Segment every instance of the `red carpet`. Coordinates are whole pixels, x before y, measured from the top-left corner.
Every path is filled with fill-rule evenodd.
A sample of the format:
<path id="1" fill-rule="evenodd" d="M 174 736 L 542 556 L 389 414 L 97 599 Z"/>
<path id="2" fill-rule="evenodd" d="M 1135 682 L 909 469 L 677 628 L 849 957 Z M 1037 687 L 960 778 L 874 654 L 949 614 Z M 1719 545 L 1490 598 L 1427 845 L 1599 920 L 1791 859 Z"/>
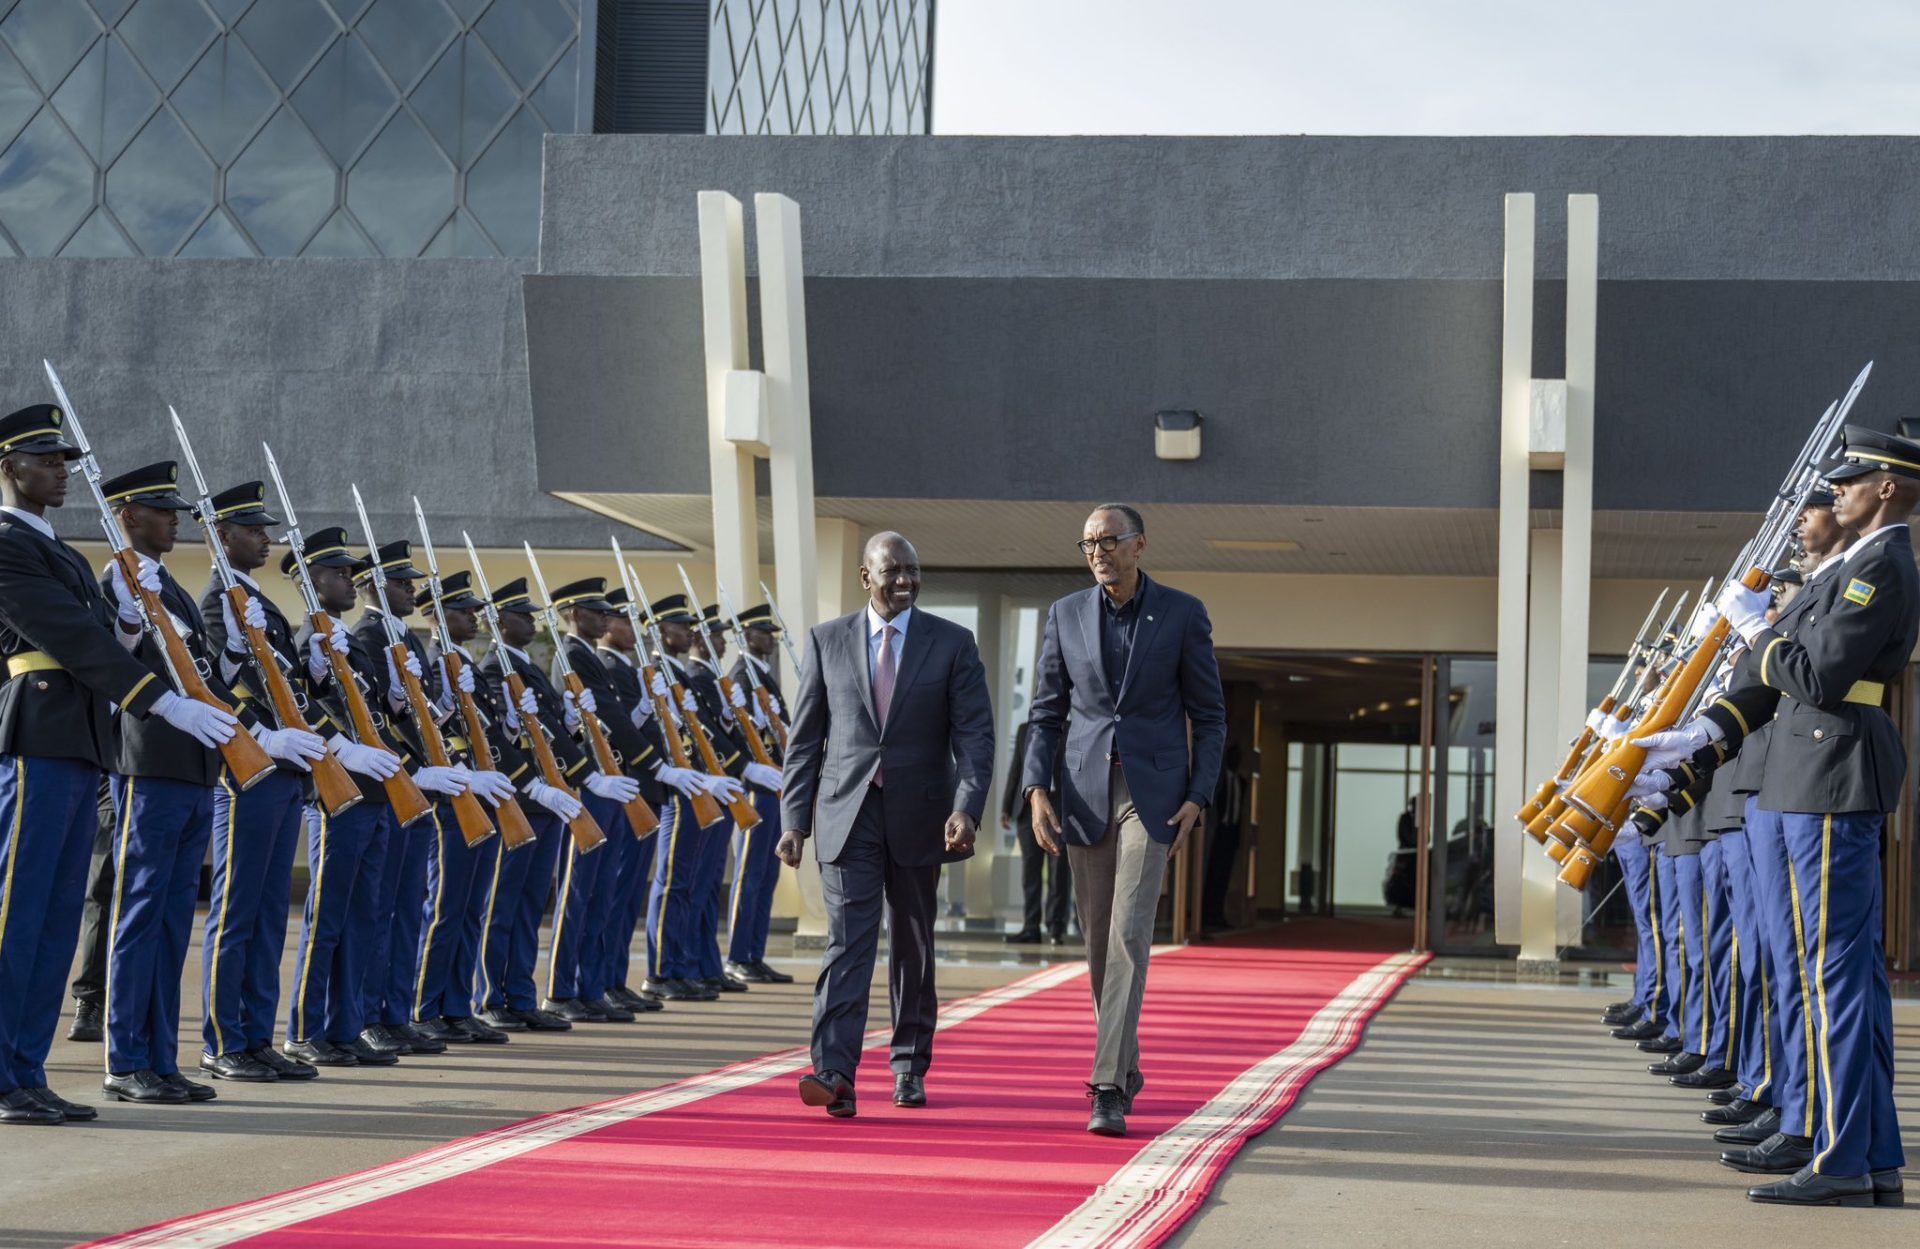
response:
<path id="1" fill-rule="evenodd" d="M 1092 1024 L 1084 964 L 1063 965 L 945 1008 L 924 1110 L 895 1110 L 884 1053 L 867 1052 L 859 1078 L 860 1117 L 838 1122 L 798 1104 L 793 1080 L 807 1065 L 802 1051 L 771 1056 L 634 1095 L 480 1134 L 374 1170 L 98 1242 L 118 1246 L 257 1246 L 352 1249 L 407 1245 L 680 1246 L 1155 1246 L 1195 1210 L 1240 1144 L 1278 1120 L 1312 1077 L 1354 1049 L 1365 1023 L 1426 956 L 1194 946 L 1154 957 L 1141 1030 L 1146 1083 L 1123 1140 L 1097 1138 L 1084 1132 Z"/>

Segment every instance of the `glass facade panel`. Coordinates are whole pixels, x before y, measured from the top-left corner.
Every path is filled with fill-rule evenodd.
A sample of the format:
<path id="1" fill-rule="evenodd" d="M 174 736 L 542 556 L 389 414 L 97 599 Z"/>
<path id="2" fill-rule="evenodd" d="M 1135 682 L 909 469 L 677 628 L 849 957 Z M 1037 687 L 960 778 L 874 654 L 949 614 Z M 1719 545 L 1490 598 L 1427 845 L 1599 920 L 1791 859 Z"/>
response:
<path id="1" fill-rule="evenodd" d="M 223 210 L 217 210 L 209 216 L 179 253 L 182 257 L 209 258 L 239 258 L 252 256 L 253 252 L 245 237 Z"/>
<path id="2" fill-rule="evenodd" d="M 220 30 L 197 0 L 138 0 L 117 23 L 116 32 L 163 91 L 173 89 Z"/>
<path id="3" fill-rule="evenodd" d="M 439 0 L 377 0 L 358 21 L 357 30 L 367 47 L 371 49 L 401 90 L 410 89 L 459 30 L 457 22 Z"/>
<path id="4" fill-rule="evenodd" d="M 86 216 L 93 203 L 93 164 L 50 109 L 45 109 L 30 122 L 0 158 L 0 222 L 21 254 L 36 256 L 55 255 Z"/>
<path id="5" fill-rule="evenodd" d="M 52 97 L 53 106 L 96 163 L 111 164 L 159 105 L 159 95 L 119 42 L 111 40 L 98 40 Z"/>
<path id="6" fill-rule="evenodd" d="M 928 0 L 712 0 L 713 20 L 709 39 L 708 132 L 724 134 L 928 133 L 930 60 L 927 50 Z"/>
<path id="7" fill-rule="evenodd" d="M 451 168 L 432 141 L 408 114 L 397 114 L 354 167 L 348 178 L 347 205 L 384 255 L 418 256 L 454 207 Z"/>
<path id="8" fill-rule="evenodd" d="M 530 109 L 520 110 L 468 173 L 466 202 L 475 217 L 506 255 L 533 253 L 538 241 L 541 150 L 544 130 Z"/>
<path id="9" fill-rule="evenodd" d="M 174 91 L 171 100 L 184 122 L 217 162 L 230 164 L 279 101 L 278 92 L 240 40 L 219 39 Z"/>
<path id="10" fill-rule="evenodd" d="M 171 255 L 185 243 L 212 204 L 214 188 L 214 166 L 169 112 L 157 113 L 106 174 L 105 201 L 144 255 Z"/>

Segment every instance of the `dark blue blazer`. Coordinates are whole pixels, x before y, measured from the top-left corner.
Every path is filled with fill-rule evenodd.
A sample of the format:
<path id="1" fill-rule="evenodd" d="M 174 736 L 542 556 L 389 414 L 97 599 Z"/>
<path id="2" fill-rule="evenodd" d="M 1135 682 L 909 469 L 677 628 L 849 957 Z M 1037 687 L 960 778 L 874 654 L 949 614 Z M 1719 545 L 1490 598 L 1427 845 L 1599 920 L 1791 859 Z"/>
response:
<path id="1" fill-rule="evenodd" d="M 1141 576 L 1139 611 L 1129 662 L 1116 699 L 1110 695 L 1102 658 L 1099 585 L 1060 599 L 1049 610 L 1036 677 L 1030 718 L 1031 734 L 1021 783 L 1023 791 L 1052 785 L 1050 764 L 1065 728 L 1060 814 L 1064 834 L 1071 844 L 1091 845 L 1103 840 L 1108 820 L 1114 753 L 1118 757 L 1137 812 L 1154 840 L 1171 843 L 1177 830 L 1168 823 L 1185 800 L 1206 807 L 1217 784 L 1225 743 L 1224 703 L 1208 615 L 1200 599 Z"/>

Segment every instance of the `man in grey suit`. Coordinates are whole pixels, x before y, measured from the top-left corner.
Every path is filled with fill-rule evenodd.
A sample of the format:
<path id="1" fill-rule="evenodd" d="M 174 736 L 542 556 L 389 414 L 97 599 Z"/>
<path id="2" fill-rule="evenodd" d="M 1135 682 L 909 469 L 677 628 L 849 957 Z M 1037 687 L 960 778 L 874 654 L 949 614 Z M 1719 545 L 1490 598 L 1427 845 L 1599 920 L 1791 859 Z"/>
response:
<path id="1" fill-rule="evenodd" d="M 856 1113 L 853 1077 L 859 1060 L 883 907 L 890 934 L 889 982 L 894 1029 L 890 1051 L 897 1107 L 923 1107 L 936 1015 L 933 932 L 940 867 L 971 855 L 992 775 L 994 726 L 984 668 L 970 631 L 913 609 L 920 590 L 919 556 L 906 538 L 888 531 L 867 543 L 859 576 L 870 598 L 862 610 L 815 627 L 808 635 L 785 758 L 780 860 L 797 868 L 808 836 L 816 837 L 829 925 L 828 944 L 815 991 L 811 1050 L 815 1070 L 800 1080 L 801 1101 L 843 1119 Z"/>
<path id="2" fill-rule="evenodd" d="M 1206 608 L 1197 598 L 1151 581 L 1138 567 L 1146 547 L 1145 524 L 1137 509 L 1107 503 L 1088 516 L 1079 544 L 1097 585 L 1056 601 L 1049 610 L 1035 682 L 1029 747 L 1022 781 L 1031 809 L 1035 837 L 1050 854 L 1067 849 L 1080 921 L 1086 941 L 1097 1028 L 1096 1052 L 1088 1090 L 1093 1106 L 1088 1131 L 1122 1137 L 1134 1098 L 1142 1088 L 1137 1031 L 1157 907 L 1167 864 L 1199 820 L 1218 780 L 1226 734 L 1223 697 Z M 1060 811 L 1049 797 L 1049 762 L 1059 744 L 1066 723 Z"/>

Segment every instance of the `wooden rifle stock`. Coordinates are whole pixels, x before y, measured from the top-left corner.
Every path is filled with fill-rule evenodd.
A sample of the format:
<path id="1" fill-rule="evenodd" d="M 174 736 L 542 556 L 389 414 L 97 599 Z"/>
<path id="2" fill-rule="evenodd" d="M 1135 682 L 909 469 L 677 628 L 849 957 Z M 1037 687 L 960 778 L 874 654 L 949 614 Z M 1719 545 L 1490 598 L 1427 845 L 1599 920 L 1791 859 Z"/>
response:
<path id="1" fill-rule="evenodd" d="M 310 626 L 321 639 L 334 681 L 346 706 L 356 737 L 361 744 L 384 750 L 385 746 L 346 656 L 334 650 L 329 641 L 333 624 L 330 616 L 321 611 L 310 618 Z M 430 813 L 431 805 L 410 775 L 402 768 L 382 783 L 398 824 L 403 828 Z"/>
<path id="2" fill-rule="evenodd" d="M 520 713 L 525 724 L 545 783 L 578 800 L 578 794 L 567 783 L 543 726 L 539 722 L 536 714 L 532 716 Z M 599 848 L 606 840 L 604 832 L 590 813 L 582 806 L 580 812 L 568 823 L 569 831 L 579 851 L 583 853 Z M 526 692 L 524 681 L 511 667 L 510 662 L 506 667 L 506 679 L 509 696 L 515 708 L 519 708 Z"/>
<path id="3" fill-rule="evenodd" d="M 233 616 L 239 624 L 256 667 L 260 672 L 281 727 L 308 732 L 313 731 L 300 708 L 294 692 L 264 632 L 246 623 L 247 592 L 235 584 L 226 591 Z M 360 801 L 363 794 L 336 757 L 328 753 L 308 762 L 320 802 L 330 816 L 337 816 Z"/>
<path id="4" fill-rule="evenodd" d="M 777 706 L 765 685 L 756 685 L 755 692 L 763 714 L 774 734 L 783 758 L 789 748 L 788 728 L 778 714 Z"/>
<path id="5" fill-rule="evenodd" d="M 128 546 L 114 552 L 127 585 L 139 596 L 154 634 L 166 654 L 169 667 L 180 685 L 179 694 L 229 714 L 235 710 L 212 693 L 184 640 L 170 624 L 171 616 L 156 594 L 139 583 L 140 556 Z M 244 725 L 239 725 L 229 740 L 218 747 L 224 761 L 240 790 L 249 789 L 274 770 L 275 763 Z"/>
<path id="6" fill-rule="evenodd" d="M 1560 791 L 1562 786 L 1572 781 L 1597 735 L 1590 726 L 1583 726 L 1582 731 L 1571 746 L 1567 757 L 1552 779 L 1542 784 L 1531 801 L 1516 814 L 1516 821 L 1528 826 L 1528 832 L 1532 834 L 1531 821 L 1540 814 Z M 1612 713 L 1616 702 L 1610 695 L 1603 699 L 1598 709 L 1603 716 Z M 1544 831 L 1536 836 L 1536 840 L 1545 840 Z"/>
<path id="7" fill-rule="evenodd" d="M 447 652 L 443 659 L 467 733 L 473 765 L 477 771 L 498 772 L 486 737 L 486 724 L 472 696 L 460 688 L 459 677 L 465 666 L 459 655 Z M 517 801 L 511 798 L 494 810 L 493 817 L 499 829 L 505 848 L 511 850 L 532 841 L 535 835 Z"/>
<path id="8" fill-rule="evenodd" d="M 669 694 L 664 696 L 652 693 L 657 671 L 650 665 L 642 663 L 640 670 L 646 693 L 652 699 L 668 745 L 672 765 L 683 770 L 694 770 L 679 732 L 675 727 L 675 717 L 673 708 L 684 692 L 677 683 L 669 687 Z M 689 799 L 699 827 L 706 828 L 718 822 L 724 814 L 709 793 L 701 792 Z"/>
<path id="9" fill-rule="evenodd" d="M 402 683 L 430 765 L 443 768 L 452 767 L 452 760 L 433 714 L 433 709 L 420 679 L 407 666 L 411 654 L 404 643 L 395 642 L 388 648 L 389 659 Z M 484 841 L 496 831 L 478 797 L 469 791 L 463 791 L 449 799 L 465 844 L 470 847 Z"/>
<path id="10" fill-rule="evenodd" d="M 574 695 L 596 764 L 603 774 L 616 777 L 624 775 L 619 759 L 611 746 L 603 725 L 595 713 L 589 712 L 578 703 L 585 691 L 583 682 L 576 673 L 568 672 L 565 677 L 566 688 Z M 637 795 L 624 805 L 626 818 L 636 838 L 643 839 L 658 828 L 659 818 L 643 797 Z"/>
<path id="11" fill-rule="evenodd" d="M 768 751 L 758 728 L 751 723 L 751 717 L 741 720 L 742 733 L 748 740 L 749 749 L 754 761 L 777 771 L 780 767 L 772 758 Z M 719 677 L 724 697 L 731 703 L 735 695 L 735 688 L 731 679 L 725 676 Z M 768 715 L 770 726 L 773 721 L 767 709 L 764 705 L 762 709 L 763 714 Z M 764 690 L 757 691 L 764 696 Z"/>
<path id="12" fill-rule="evenodd" d="M 717 777 L 727 775 L 697 714 L 687 709 L 682 702 L 685 724 L 708 773 Z M 759 821 L 758 813 L 742 794 L 727 802 L 727 812 L 733 816 L 736 827 L 742 831 L 754 827 Z M 683 687 L 677 683 L 670 687 L 676 699 L 683 699 Z"/>

